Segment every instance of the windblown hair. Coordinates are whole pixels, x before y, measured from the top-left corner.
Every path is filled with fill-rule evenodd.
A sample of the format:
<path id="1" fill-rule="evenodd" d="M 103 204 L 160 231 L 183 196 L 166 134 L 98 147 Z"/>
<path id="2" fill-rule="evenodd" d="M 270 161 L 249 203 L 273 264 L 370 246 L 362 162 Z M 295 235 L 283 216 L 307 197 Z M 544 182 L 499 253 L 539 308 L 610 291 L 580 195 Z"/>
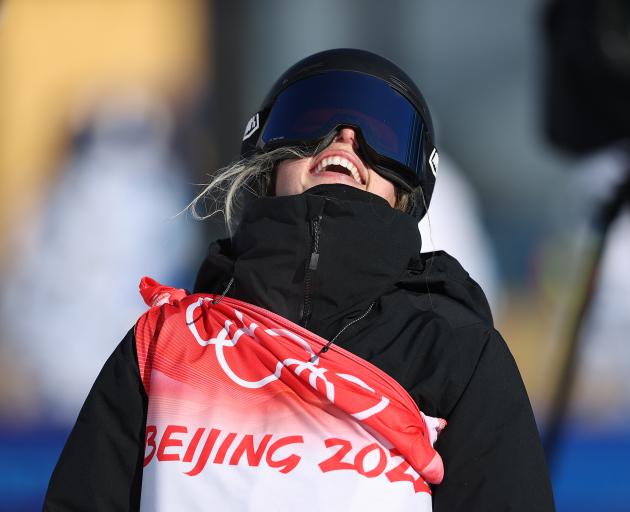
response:
<path id="1" fill-rule="evenodd" d="M 260 154 L 238 160 L 215 172 L 210 182 L 204 188 L 191 202 L 188 206 L 192 216 L 198 220 L 204 220 L 213 216 L 218 213 L 223 213 L 227 230 L 231 237 L 236 223 L 236 218 L 242 206 L 242 193 L 247 192 L 253 195 L 274 195 L 274 188 L 273 171 L 280 161 L 288 159 L 296 159 L 313 156 L 329 145 L 330 140 L 324 140 L 313 151 L 308 151 L 302 148 L 293 146 L 282 147 Z M 411 206 L 412 194 L 396 187 L 396 208 L 405 211 Z M 200 203 L 203 203 L 204 213 L 200 213 Z"/>
<path id="2" fill-rule="evenodd" d="M 198 220 L 204 220 L 213 216 L 218 213 L 224 213 L 226 228 L 231 236 L 235 222 L 235 215 L 240 211 L 243 190 L 254 195 L 272 195 L 273 172 L 278 162 L 288 159 L 304 158 L 310 155 L 300 148 L 288 146 L 275 149 L 266 153 L 258 154 L 238 160 L 220 169 L 214 173 L 210 182 L 204 188 L 192 201 L 188 207 L 193 217 Z M 200 203 L 203 203 L 205 213 L 200 213 Z"/>

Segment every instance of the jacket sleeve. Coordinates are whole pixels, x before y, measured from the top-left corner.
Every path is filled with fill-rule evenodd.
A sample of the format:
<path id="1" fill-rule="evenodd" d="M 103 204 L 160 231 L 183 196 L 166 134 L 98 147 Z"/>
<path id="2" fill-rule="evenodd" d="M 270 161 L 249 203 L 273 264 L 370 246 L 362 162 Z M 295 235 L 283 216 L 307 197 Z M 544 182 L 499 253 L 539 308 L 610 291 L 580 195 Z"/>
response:
<path id="1" fill-rule="evenodd" d="M 529 400 L 516 364 L 505 343 L 496 331 L 491 330 L 476 367 L 462 395 L 447 418 L 448 424 L 435 445 L 443 458 L 445 466 L 445 477 L 442 483 L 434 488 L 433 511 L 438 512 L 487 512 L 502 511 L 545 512 L 554 510 L 553 497 L 542 447 Z"/>
<path id="2" fill-rule="evenodd" d="M 44 504 L 44 511 L 130 511 L 139 509 L 146 416 L 148 400 L 140 378 L 133 330 L 131 330 L 108 359 L 96 380 L 82 408 L 51 477 Z"/>

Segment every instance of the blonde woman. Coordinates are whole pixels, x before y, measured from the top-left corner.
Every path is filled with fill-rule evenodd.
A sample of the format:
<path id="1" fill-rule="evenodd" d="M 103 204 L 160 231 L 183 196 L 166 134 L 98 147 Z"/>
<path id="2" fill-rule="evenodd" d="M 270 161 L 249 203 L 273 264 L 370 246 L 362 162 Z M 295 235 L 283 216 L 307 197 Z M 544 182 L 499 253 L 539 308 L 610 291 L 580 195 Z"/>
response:
<path id="1" fill-rule="evenodd" d="M 218 173 L 192 207 L 219 200 L 228 223 L 230 238 L 213 243 L 199 272 L 193 295 L 144 279 L 140 289 L 150 307 L 107 362 L 89 396 L 52 477 L 45 506 L 50 510 L 127 510 L 164 508 L 182 510 L 326 510 L 553 511 L 551 490 L 536 426 L 522 381 L 509 350 L 495 329 L 484 293 L 453 258 L 442 252 L 423 254 L 417 223 L 429 205 L 437 173 L 438 159 L 428 107 L 412 80 L 390 61 L 362 50 L 326 50 L 301 61 L 281 76 L 246 127 L 240 161 Z"/>

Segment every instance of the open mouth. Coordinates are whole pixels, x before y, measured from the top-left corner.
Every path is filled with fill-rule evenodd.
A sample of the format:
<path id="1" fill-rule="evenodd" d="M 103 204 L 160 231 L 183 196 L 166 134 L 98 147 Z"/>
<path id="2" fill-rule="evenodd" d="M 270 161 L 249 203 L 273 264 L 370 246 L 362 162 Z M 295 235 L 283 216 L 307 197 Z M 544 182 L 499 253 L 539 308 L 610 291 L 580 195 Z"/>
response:
<path id="1" fill-rule="evenodd" d="M 339 155 L 324 157 L 311 172 L 314 174 L 318 174 L 322 172 L 335 172 L 347 175 L 355 180 L 360 185 L 365 185 L 365 181 L 363 180 L 360 172 L 356 165 L 348 159 Z"/>

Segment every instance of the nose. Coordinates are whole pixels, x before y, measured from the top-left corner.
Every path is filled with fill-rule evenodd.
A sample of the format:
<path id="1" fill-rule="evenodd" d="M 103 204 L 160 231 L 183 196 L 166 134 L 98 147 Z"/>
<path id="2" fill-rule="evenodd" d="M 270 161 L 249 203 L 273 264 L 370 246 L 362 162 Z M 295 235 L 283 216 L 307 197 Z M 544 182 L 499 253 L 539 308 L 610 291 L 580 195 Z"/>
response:
<path id="1" fill-rule="evenodd" d="M 339 130 L 335 139 L 336 142 L 340 142 L 350 144 L 356 149 L 358 145 L 356 133 L 355 129 L 348 127 L 344 127 Z"/>

